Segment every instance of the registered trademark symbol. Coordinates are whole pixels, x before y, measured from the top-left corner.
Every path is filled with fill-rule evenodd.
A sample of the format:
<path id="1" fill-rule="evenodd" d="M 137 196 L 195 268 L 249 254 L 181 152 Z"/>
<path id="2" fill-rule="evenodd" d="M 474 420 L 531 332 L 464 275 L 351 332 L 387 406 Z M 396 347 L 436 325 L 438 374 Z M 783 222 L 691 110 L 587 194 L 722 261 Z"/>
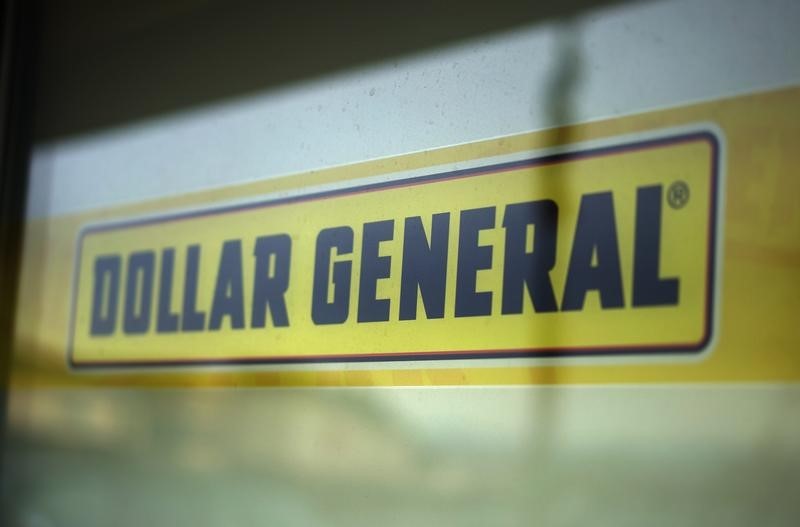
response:
<path id="1" fill-rule="evenodd" d="M 679 180 L 672 183 L 669 187 L 667 193 L 667 201 L 671 208 L 676 209 L 681 209 L 689 202 L 690 192 L 688 185 L 683 181 Z"/>

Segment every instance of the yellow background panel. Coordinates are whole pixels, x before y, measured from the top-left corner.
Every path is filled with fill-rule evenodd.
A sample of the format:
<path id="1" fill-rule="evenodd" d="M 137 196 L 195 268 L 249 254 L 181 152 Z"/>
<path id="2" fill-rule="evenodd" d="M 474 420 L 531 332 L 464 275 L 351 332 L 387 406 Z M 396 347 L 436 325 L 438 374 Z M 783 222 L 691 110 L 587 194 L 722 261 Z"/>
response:
<path id="1" fill-rule="evenodd" d="M 800 182 L 793 174 L 800 157 L 794 143 L 800 134 L 800 89 L 789 89 L 722 100 L 465 145 L 312 173 L 94 212 L 29 221 L 27 228 L 16 337 L 14 382 L 55 384 L 74 383 L 179 385 L 441 385 L 471 384 L 767 381 L 800 380 L 800 362 L 796 355 L 800 332 L 797 316 L 800 306 L 800 212 L 796 204 Z M 721 256 L 719 323 L 714 352 L 695 361 L 585 362 L 562 359 L 557 368 L 544 362 L 527 365 L 428 367 L 423 363 L 400 371 L 387 368 L 365 369 L 350 364 L 346 371 L 231 369 L 157 370 L 85 374 L 68 371 L 66 355 L 70 323 L 71 274 L 78 234 L 84 225 L 145 214 L 157 214 L 183 207 L 207 207 L 228 199 L 237 199 L 323 183 L 338 182 L 468 160 L 692 124 L 712 121 L 726 137 Z M 332 223 L 357 226 L 359 222 L 404 217 L 402 204 L 388 214 L 375 196 L 366 196 L 358 206 L 339 200 L 348 221 Z M 311 276 L 301 268 L 313 262 L 298 257 L 311 251 L 299 238 L 293 254 L 293 277 Z M 453 335 L 462 332 L 478 333 L 475 318 L 439 340 L 451 347 L 461 339 L 486 337 Z M 693 213 L 664 208 L 664 232 L 686 232 L 682 227 L 668 225 Z M 520 201 L 481 193 L 471 197 L 478 206 Z M 693 259 L 691 249 L 665 259 L 662 274 L 668 277 L 682 257 Z M 621 252 L 628 251 L 631 223 L 618 219 Z M 385 349 L 400 349 L 409 336 L 393 330 Z M 636 159 L 630 166 L 672 167 L 673 161 Z M 560 264 L 552 276 L 559 299 L 563 268 Z M 684 152 L 686 168 L 702 164 L 691 159 L 708 154 Z M 566 247 L 561 237 L 569 225 L 561 225 L 559 235 L 559 262 Z M 697 243 L 693 240 L 664 240 L 665 247 Z M 206 241 L 214 236 L 213 229 L 193 228 Z M 586 321 L 596 307 L 590 296 L 582 319 Z M 437 333 L 432 329 L 423 341 L 436 348 Z M 512 343 L 520 334 L 510 330 L 498 337 Z M 440 211 L 433 202 L 425 204 L 413 212 Z M 328 217 L 308 215 L 308 220 L 331 226 Z M 560 313 L 556 316 L 571 328 L 577 322 Z M 325 344 L 326 339 L 309 333 L 304 338 Z M 451 243 L 457 230 L 456 216 L 451 218 Z M 459 200 L 458 210 L 471 207 L 469 199 Z M 380 329 L 367 329 L 376 333 L 363 339 L 382 338 Z M 699 204 L 698 195 L 692 182 L 692 204 Z M 628 285 L 630 269 L 623 268 L 623 283 Z M 501 245 L 502 235 L 484 242 Z M 311 283 L 292 283 L 297 292 Z M 356 349 L 361 343 L 350 341 L 346 350 Z M 626 328 L 620 339 L 639 330 Z M 568 199 L 558 200 L 561 207 L 569 207 Z M 653 173 L 635 175 L 637 182 Z M 129 250 L 132 240 L 119 241 Z M 627 155 L 658 155 L 650 151 Z M 296 348 L 309 350 L 314 343 Z M 676 330 L 672 325 L 658 332 Z M 399 250 L 387 244 L 387 252 Z"/>
<path id="2" fill-rule="evenodd" d="M 204 360 L 398 354 L 425 352 L 520 350 L 685 345 L 699 343 L 705 337 L 709 249 L 710 193 L 712 158 L 711 145 L 701 137 L 689 142 L 663 145 L 555 164 L 294 203 L 215 214 L 88 233 L 84 236 L 76 312 L 73 362 Z M 523 200 L 553 199 L 559 206 L 557 263 L 551 275 L 558 304 L 565 288 L 567 269 L 582 196 L 605 191 L 612 191 L 626 308 L 601 309 L 598 293 L 590 291 L 583 310 L 557 313 L 534 313 L 530 302 L 525 299 L 526 313 L 502 316 L 501 305 L 505 239 L 502 224 L 505 205 Z M 228 317 L 219 331 L 156 333 L 155 326 L 160 250 L 176 247 L 171 309 L 179 312 L 183 290 L 186 246 L 199 243 L 201 251 L 197 305 L 205 312 L 208 323 L 223 242 L 241 238 L 246 328 L 232 329 Z M 155 249 L 157 257 L 149 331 L 141 336 L 122 332 L 120 312 L 113 336 L 92 336 L 89 330 L 94 289 L 93 268 L 97 256 L 127 254 Z M 681 300 L 678 306 L 631 308 L 636 188 L 661 184 L 665 189 L 677 176 L 691 186 L 691 201 L 677 211 L 663 205 L 662 275 L 680 277 Z M 415 321 L 399 320 L 400 281 L 405 217 L 419 215 L 428 220 L 441 211 L 450 213 L 449 255 L 444 319 L 427 319 L 420 309 Z M 323 228 L 349 226 L 355 233 L 354 254 L 337 258 L 353 260 L 349 318 L 342 325 L 315 325 L 311 318 L 312 278 L 314 273 L 316 236 Z M 257 237 L 288 233 L 292 238 L 290 281 L 286 299 L 290 327 L 279 327 L 249 328 L 254 266 L 253 248 Z M 481 232 L 480 244 L 493 248 L 493 268 L 478 271 L 477 290 L 493 292 L 492 316 L 454 317 L 460 210 L 496 206 L 495 228 Z M 377 295 L 391 300 L 389 322 L 357 323 L 362 224 L 387 219 L 394 220 L 394 239 L 380 243 L 382 255 L 391 257 L 391 277 L 379 281 Z M 126 270 L 123 262 L 118 312 L 122 311 Z"/>

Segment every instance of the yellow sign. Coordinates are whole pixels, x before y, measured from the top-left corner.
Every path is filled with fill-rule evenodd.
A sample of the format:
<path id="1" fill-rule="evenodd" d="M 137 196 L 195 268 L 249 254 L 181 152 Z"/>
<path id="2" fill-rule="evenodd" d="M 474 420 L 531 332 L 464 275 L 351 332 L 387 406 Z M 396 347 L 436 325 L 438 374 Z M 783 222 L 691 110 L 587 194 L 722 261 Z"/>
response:
<path id="1" fill-rule="evenodd" d="M 296 386 L 378 386 L 732 382 L 800 382 L 800 234 L 799 179 L 800 86 L 499 138 L 145 202 L 26 221 L 10 382 L 21 385 Z"/>
<path id="2" fill-rule="evenodd" d="M 69 360 L 74 368 L 210 364 L 357 362 L 448 360 L 469 363 L 471 359 L 623 356 L 696 355 L 708 349 L 714 335 L 716 250 L 720 193 L 721 134 L 710 127 L 694 127 L 490 159 L 476 159 L 407 174 L 396 174 L 239 203 L 182 211 L 87 226 L 78 238 Z"/>

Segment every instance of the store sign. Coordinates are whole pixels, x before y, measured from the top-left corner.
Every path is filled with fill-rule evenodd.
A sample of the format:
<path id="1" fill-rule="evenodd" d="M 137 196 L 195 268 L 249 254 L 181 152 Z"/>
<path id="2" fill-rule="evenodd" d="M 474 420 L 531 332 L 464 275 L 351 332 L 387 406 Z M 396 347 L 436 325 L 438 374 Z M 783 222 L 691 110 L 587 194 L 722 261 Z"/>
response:
<path id="1" fill-rule="evenodd" d="M 707 350 L 714 334 L 715 291 L 720 191 L 720 141 L 718 132 L 702 127 L 653 135 L 620 138 L 498 158 L 472 159 L 408 173 L 392 174 L 260 197 L 251 201 L 215 205 L 87 226 L 78 235 L 68 355 L 72 367 L 298 363 L 447 360 L 463 365 L 473 359 L 608 356 L 695 355 Z"/>

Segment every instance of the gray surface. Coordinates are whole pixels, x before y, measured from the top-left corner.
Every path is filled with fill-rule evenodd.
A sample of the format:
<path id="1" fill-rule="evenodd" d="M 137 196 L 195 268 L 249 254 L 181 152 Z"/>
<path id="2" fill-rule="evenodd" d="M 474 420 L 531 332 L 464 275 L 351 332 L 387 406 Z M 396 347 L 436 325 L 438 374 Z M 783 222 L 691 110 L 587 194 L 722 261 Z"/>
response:
<path id="1" fill-rule="evenodd" d="M 34 156 L 28 213 L 30 217 L 76 212 L 262 179 L 565 124 L 633 113 L 800 82 L 799 2 L 792 0 L 670 0 L 616 6 L 593 11 L 570 22 L 536 24 L 509 32 L 487 35 L 465 42 L 277 88 L 249 96 L 100 133 L 40 145 Z"/>
<path id="2" fill-rule="evenodd" d="M 609 525 L 794 526 L 800 513 L 797 491 L 800 486 L 800 419 L 800 389 L 796 386 L 659 386 L 542 388 L 221 390 L 24 390 L 12 396 L 12 436 L 3 493 L 16 525 L 115 526 L 155 525 L 386 525 Z"/>

